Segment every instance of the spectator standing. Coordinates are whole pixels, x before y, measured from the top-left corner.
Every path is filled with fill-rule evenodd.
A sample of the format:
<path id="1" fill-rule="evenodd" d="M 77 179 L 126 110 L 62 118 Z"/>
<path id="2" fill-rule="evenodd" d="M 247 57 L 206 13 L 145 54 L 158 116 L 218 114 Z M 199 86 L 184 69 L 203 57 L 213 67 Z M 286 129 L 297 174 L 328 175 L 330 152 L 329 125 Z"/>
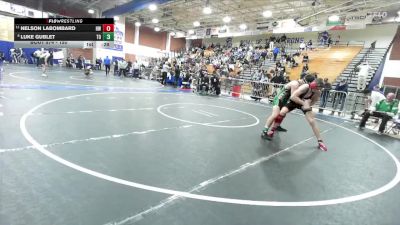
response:
<path id="1" fill-rule="evenodd" d="M 272 51 L 274 48 L 275 37 L 273 36 L 270 37 L 269 45 L 269 49 Z"/>
<path id="2" fill-rule="evenodd" d="M 321 113 L 323 112 L 324 108 L 326 108 L 327 101 L 329 97 L 330 91 L 332 88 L 331 82 L 330 84 L 328 78 L 325 78 L 323 82 L 323 87 L 322 87 L 320 100 L 319 111 Z"/>
<path id="3" fill-rule="evenodd" d="M 279 47 L 275 47 L 273 51 L 274 61 L 275 63 L 277 58 L 277 57 L 280 52 L 280 51 Z"/>
<path id="4" fill-rule="evenodd" d="M 133 77 L 135 78 L 139 78 L 140 65 L 139 64 L 136 59 L 133 64 Z"/>
<path id="5" fill-rule="evenodd" d="M 84 65 L 83 67 L 84 63 L 84 59 L 82 55 L 81 54 L 78 58 L 77 63 L 77 68 L 81 70 L 82 68 L 83 70 Z"/>
<path id="6" fill-rule="evenodd" d="M 168 66 L 167 62 L 165 62 L 162 67 L 162 78 L 161 83 L 164 85 L 166 85 L 167 77 L 170 67 Z"/>
<path id="7" fill-rule="evenodd" d="M 302 51 L 306 50 L 306 45 L 303 41 L 302 44 L 301 42 L 299 47 L 300 51 Z"/>
<path id="8" fill-rule="evenodd" d="M 4 52 L 0 51 L 0 84 L 2 80 L 3 69 L 3 65 L 5 58 L 5 56 Z"/>
<path id="9" fill-rule="evenodd" d="M 177 65 L 175 67 L 175 86 L 178 87 L 179 87 L 179 81 L 181 73 L 180 67 L 181 66 Z"/>
<path id="10" fill-rule="evenodd" d="M 312 50 L 312 44 L 313 46 L 312 40 L 309 40 L 307 44 L 307 48 L 306 46 L 307 50 Z"/>
<path id="11" fill-rule="evenodd" d="M 127 70 L 128 63 L 124 60 L 126 59 L 121 59 L 123 60 L 120 60 L 118 64 L 119 70 L 119 76 L 123 75 L 123 77 L 126 77 L 127 72 L 126 68 Z"/>
<path id="12" fill-rule="evenodd" d="M 107 77 L 110 72 L 111 60 L 107 55 L 106 58 L 105 57 L 104 61 L 105 68 L 106 74 Z"/>
<path id="13" fill-rule="evenodd" d="M 303 79 L 307 74 L 309 70 L 308 63 L 304 64 L 304 65 L 302 69 L 301 76 L 300 74 L 300 79 Z"/>
<path id="14" fill-rule="evenodd" d="M 340 115 L 344 108 L 348 90 L 348 85 L 346 79 L 342 79 L 339 84 L 336 85 L 333 101 L 333 109 L 331 113 L 331 115 L 334 115 L 335 111 L 340 103 L 340 111 L 338 114 Z"/>
<path id="15" fill-rule="evenodd" d="M 358 75 L 357 86 L 357 90 L 359 91 L 363 91 L 366 87 L 367 82 L 367 78 L 369 74 L 369 70 L 373 68 L 367 63 L 369 62 L 364 62 L 363 64 L 358 66 L 357 68 L 359 69 Z"/>

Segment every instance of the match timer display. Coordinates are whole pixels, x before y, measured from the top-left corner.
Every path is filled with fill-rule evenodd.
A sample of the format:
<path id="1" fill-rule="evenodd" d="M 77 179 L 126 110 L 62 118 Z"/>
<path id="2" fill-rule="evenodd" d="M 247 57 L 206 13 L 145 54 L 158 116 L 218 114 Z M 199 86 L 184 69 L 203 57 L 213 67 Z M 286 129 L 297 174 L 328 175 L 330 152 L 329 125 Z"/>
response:
<path id="1" fill-rule="evenodd" d="M 115 27 L 113 18 L 101 18 L 97 19 L 93 18 L 48 18 L 50 19 L 14 18 L 15 29 L 14 36 L 15 46 L 18 48 L 33 48 L 37 47 L 54 48 L 92 48 L 97 46 L 110 47 L 114 47 L 114 33 Z M 95 42 L 101 42 L 98 46 Z"/>

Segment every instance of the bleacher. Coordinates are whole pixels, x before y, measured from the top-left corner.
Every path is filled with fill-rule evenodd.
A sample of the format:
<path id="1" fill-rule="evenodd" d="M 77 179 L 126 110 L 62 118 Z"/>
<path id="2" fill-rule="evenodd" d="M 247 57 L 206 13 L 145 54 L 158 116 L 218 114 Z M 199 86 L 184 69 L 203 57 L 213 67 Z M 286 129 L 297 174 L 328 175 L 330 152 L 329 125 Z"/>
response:
<path id="1" fill-rule="evenodd" d="M 263 62 L 263 63 L 258 66 L 254 65 L 247 68 L 243 70 L 239 78 L 241 79 L 248 80 L 252 80 L 252 73 L 256 70 L 260 69 L 264 69 L 266 71 L 269 69 L 267 68 L 273 67 L 275 66 L 275 62 L 273 60 L 267 59 Z"/>
<path id="2" fill-rule="evenodd" d="M 384 58 L 386 51 L 387 53 L 387 48 L 377 48 L 373 49 L 369 48 L 364 48 L 351 62 L 341 74 L 337 78 L 333 84 L 334 89 L 341 79 L 346 79 L 348 83 L 348 92 L 356 92 L 357 83 L 358 77 L 357 78 L 358 73 L 355 69 L 361 63 L 366 60 L 372 68 L 369 70 L 369 74 L 367 78 L 367 85 L 369 84 L 376 72 L 379 66 Z"/>

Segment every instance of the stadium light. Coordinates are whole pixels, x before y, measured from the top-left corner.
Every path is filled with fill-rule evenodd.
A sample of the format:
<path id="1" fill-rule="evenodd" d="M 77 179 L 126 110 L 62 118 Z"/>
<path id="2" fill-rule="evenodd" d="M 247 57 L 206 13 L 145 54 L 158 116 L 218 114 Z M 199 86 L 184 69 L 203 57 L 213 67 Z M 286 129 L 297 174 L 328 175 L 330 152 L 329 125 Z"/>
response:
<path id="1" fill-rule="evenodd" d="M 263 17 L 267 18 L 272 17 L 272 12 L 268 10 L 266 11 L 265 11 L 262 13 Z"/>
<path id="2" fill-rule="evenodd" d="M 331 16 L 327 19 L 332 22 L 340 21 L 339 20 L 340 18 L 338 17 L 340 16 L 334 15 Z"/>
<path id="3" fill-rule="evenodd" d="M 211 14 L 212 13 L 212 9 L 208 6 L 207 6 L 203 8 L 203 13 L 206 14 Z"/>
<path id="4" fill-rule="evenodd" d="M 224 24 L 225 23 L 227 23 L 231 22 L 231 17 L 227 16 L 226 15 L 223 19 Z"/>
<path id="5" fill-rule="evenodd" d="M 149 10 L 152 11 L 158 10 L 157 9 L 157 5 L 155 4 L 150 4 L 149 6 Z"/>

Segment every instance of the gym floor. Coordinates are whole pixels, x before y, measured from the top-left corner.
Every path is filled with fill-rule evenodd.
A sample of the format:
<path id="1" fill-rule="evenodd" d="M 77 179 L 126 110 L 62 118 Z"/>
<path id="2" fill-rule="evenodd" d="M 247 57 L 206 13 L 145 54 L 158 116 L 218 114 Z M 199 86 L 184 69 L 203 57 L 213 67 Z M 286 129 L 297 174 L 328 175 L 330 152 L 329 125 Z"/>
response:
<path id="1" fill-rule="evenodd" d="M 41 71 L 31 66 L 5 66 L 0 92 L 0 225 L 75 225 L 134 224 L 157 225 L 174 224 L 178 225 L 287 224 L 305 225 L 348 224 L 394 225 L 399 223 L 400 187 L 399 158 L 400 141 L 368 131 L 359 132 L 353 123 L 329 116 L 317 115 L 319 126 L 329 150 L 325 152 L 318 150 L 311 130 L 301 113 L 291 113 L 283 123 L 288 133 L 278 133 L 273 141 L 261 140 L 260 135 L 266 117 L 271 111 L 268 105 L 224 97 L 199 96 L 193 93 L 160 86 L 157 82 L 127 78 L 105 77 L 104 72 L 96 72 L 91 79 L 86 79 L 81 71 L 52 68 L 46 78 L 41 77 Z"/>

